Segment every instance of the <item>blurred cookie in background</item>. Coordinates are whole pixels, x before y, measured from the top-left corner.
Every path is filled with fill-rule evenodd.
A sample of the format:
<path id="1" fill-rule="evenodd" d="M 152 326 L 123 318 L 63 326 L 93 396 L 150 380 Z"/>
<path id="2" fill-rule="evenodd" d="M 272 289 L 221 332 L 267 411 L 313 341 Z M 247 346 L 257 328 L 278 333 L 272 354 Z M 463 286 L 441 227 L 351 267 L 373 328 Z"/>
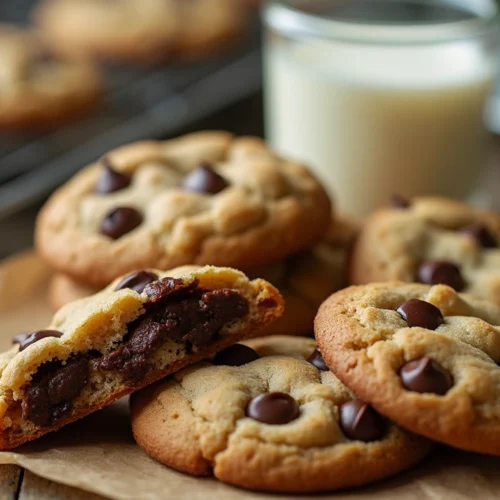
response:
<path id="1" fill-rule="evenodd" d="M 250 21 L 248 6 L 234 0 L 126 0 L 116 1 L 94 0 L 43 0 L 34 13 L 34 20 L 46 40 L 58 51 L 85 54 L 99 58 L 148 64 L 159 63 L 175 59 L 199 59 L 232 45 L 243 36 Z"/>
<path id="2" fill-rule="evenodd" d="M 35 238 L 37 251 L 52 269 L 97 287 L 104 287 L 117 277 L 141 269 L 153 267 L 166 269 L 185 264 L 215 265 L 219 262 L 237 269 L 250 269 L 269 265 L 318 242 L 328 228 L 331 215 L 331 203 L 322 186 L 305 166 L 277 155 L 261 139 L 253 137 L 237 137 L 221 131 L 204 131 L 165 141 L 142 141 L 119 147 L 82 170 L 52 195 L 38 215 Z"/>
<path id="3" fill-rule="evenodd" d="M 13 129 L 52 126 L 65 122 L 85 112 L 97 102 L 102 90 L 101 76 L 97 68 L 87 60 L 64 57 L 55 54 L 42 44 L 35 34 L 12 25 L 0 24 L 0 128 Z"/>

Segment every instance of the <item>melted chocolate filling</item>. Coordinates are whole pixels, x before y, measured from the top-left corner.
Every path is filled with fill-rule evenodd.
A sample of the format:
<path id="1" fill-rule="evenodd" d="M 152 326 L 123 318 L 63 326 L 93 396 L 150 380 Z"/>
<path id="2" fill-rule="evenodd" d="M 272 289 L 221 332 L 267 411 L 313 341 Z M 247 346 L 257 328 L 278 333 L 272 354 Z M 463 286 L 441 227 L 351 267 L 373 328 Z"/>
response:
<path id="1" fill-rule="evenodd" d="M 204 348 L 217 338 L 222 327 L 234 319 L 243 317 L 248 313 L 249 307 L 247 300 L 234 290 L 224 289 L 209 291 L 198 288 L 198 280 L 186 285 L 180 280 L 172 278 L 165 278 L 147 285 L 144 290 L 150 301 L 145 305 L 146 313 L 128 325 L 128 332 L 123 341 L 115 350 L 108 354 L 90 353 L 70 359 L 64 366 L 61 362 L 52 362 L 43 364 L 33 378 L 32 384 L 27 388 L 22 404 L 23 417 L 40 426 L 51 425 L 72 410 L 72 402 L 81 392 L 87 383 L 89 376 L 89 366 L 98 371 L 113 371 L 120 372 L 133 384 L 139 381 L 149 370 L 148 358 L 169 338 L 183 345 L 188 353 L 194 348 Z"/>
<path id="2" fill-rule="evenodd" d="M 197 281 L 185 286 L 181 280 L 166 278 L 146 286 L 145 291 L 150 300 L 145 314 L 129 325 L 128 333 L 123 344 L 111 353 L 93 362 L 96 369 L 104 371 L 118 371 L 123 373 L 126 378 L 137 380 L 143 377 L 148 370 L 148 359 L 168 338 L 183 344 L 188 352 L 192 347 L 201 348 L 208 346 L 217 336 L 221 328 L 233 319 L 242 317 L 248 313 L 248 302 L 236 291 L 225 289 L 206 291 L 197 287 Z"/>
<path id="3" fill-rule="evenodd" d="M 71 411 L 72 407 L 72 400 L 79 395 L 87 383 L 89 375 L 89 362 L 87 356 L 71 358 L 64 366 L 61 362 L 51 362 L 43 364 L 34 376 L 32 383 L 28 388 L 22 403 L 22 417 L 37 425 L 44 426 L 52 424 Z"/>

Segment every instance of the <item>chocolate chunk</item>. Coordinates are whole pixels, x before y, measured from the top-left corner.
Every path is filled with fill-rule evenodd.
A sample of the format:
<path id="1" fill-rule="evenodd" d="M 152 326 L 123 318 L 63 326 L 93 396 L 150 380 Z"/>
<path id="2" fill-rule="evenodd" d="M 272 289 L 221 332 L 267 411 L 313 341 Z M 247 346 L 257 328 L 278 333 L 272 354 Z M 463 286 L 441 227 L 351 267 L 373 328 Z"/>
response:
<path id="1" fill-rule="evenodd" d="M 13 337 L 12 342 L 12 344 L 21 344 L 25 342 L 27 338 L 31 336 L 34 333 L 32 332 L 22 332 Z"/>
<path id="2" fill-rule="evenodd" d="M 160 278 L 155 273 L 147 271 L 138 271 L 127 276 L 120 281 L 116 286 L 115 291 L 126 289 L 130 289 L 135 291 L 138 293 L 142 293 L 146 285 L 158 280 Z"/>
<path id="3" fill-rule="evenodd" d="M 234 366 L 241 366 L 256 360 L 259 356 L 256 351 L 249 347 L 241 344 L 234 344 L 216 354 L 213 360 L 213 364 L 217 365 Z"/>
<path id="4" fill-rule="evenodd" d="M 101 161 L 103 168 L 99 179 L 96 186 L 96 192 L 102 194 L 106 194 L 121 190 L 129 186 L 131 182 L 131 178 L 128 176 L 113 169 L 108 158 L 104 157 Z"/>
<path id="5" fill-rule="evenodd" d="M 391 196 L 391 207 L 401 209 L 405 209 L 410 208 L 411 204 L 410 200 L 399 194 L 396 193 Z"/>
<path id="6" fill-rule="evenodd" d="M 452 287 L 457 291 L 461 291 L 465 287 L 465 283 L 461 275 L 459 268 L 453 263 L 446 261 L 439 260 L 437 261 L 426 261 L 420 265 L 417 273 L 418 275 L 418 281 L 423 283 L 435 285 L 436 284 L 444 284 Z"/>
<path id="7" fill-rule="evenodd" d="M 261 422 L 272 425 L 282 425 L 294 420 L 299 416 L 299 407 L 295 399 L 289 395 L 281 392 L 270 392 L 254 397 L 249 403 L 245 414 L 249 417 Z"/>
<path id="8" fill-rule="evenodd" d="M 28 335 L 27 336 L 24 341 L 19 342 L 20 346 L 18 351 L 22 351 L 31 345 L 44 338 L 53 337 L 60 338 L 63 334 L 62 332 L 54 330 L 42 330 L 35 332 Z"/>
<path id="9" fill-rule="evenodd" d="M 461 232 L 474 238 L 482 248 L 497 248 L 497 242 L 495 238 L 486 226 L 479 224 L 472 224 L 461 229 Z"/>
<path id="10" fill-rule="evenodd" d="M 453 380 L 451 374 L 442 366 L 428 356 L 408 362 L 400 369 L 400 376 L 404 387 L 409 390 L 420 393 L 434 393 L 440 395 L 444 395 L 453 385 Z"/>
<path id="11" fill-rule="evenodd" d="M 89 375 L 89 363 L 86 357 L 69 359 L 64 366 L 61 362 L 54 362 L 42 365 L 34 376 L 31 384 L 27 389 L 21 405 L 23 418 L 29 420 L 39 426 L 45 426 L 53 424 L 72 410 L 72 402 L 81 392 L 87 383 Z"/>
<path id="12" fill-rule="evenodd" d="M 148 297 L 150 303 L 155 303 L 167 297 L 170 297 L 189 294 L 198 287 L 198 279 L 186 285 L 183 280 L 169 277 L 165 277 L 148 285 L 144 288 L 144 292 Z"/>
<path id="13" fill-rule="evenodd" d="M 319 370 L 322 371 L 329 371 L 329 369 L 324 360 L 320 351 L 318 347 L 316 347 L 311 354 L 307 359 L 307 360 Z"/>
<path id="14" fill-rule="evenodd" d="M 340 426 L 344 434 L 351 439 L 367 442 L 373 441 L 381 439 L 385 431 L 385 423 L 383 418 L 369 405 L 359 400 L 352 400 L 343 404 L 340 408 Z"/>
<path id="15" fill-rule="evenodd" d="M 111 353 L 93 361 L 95 368 L 104 371 L 121 371 L 127 378 L 137 380 L 144 376 L 148 369 L 148 359 L 168 338 L 183 344 L 186 352 L 193 347 L 198 349 L 208 346 L 217 336 L 221 328 L 232 320 L 245 316 L 248 312 L 249 306 L 247 300 L 234 290 L 224 289 L 209 291 L 197 288 L 197 280 L 186 286 L 181 279 L 164 278 L 146 286 L 144 291 L 150 299 L 145 314 L 129 325 L 126 341 Z"/>
<path id="16" fill-rule="evenodd" d="M 183 188 L 186 190 L 201 193 L 212 194 L 216 194 L 223 190 L 230 185 L 228 183 L 224 178 L 214 171 L 210 164 L 202 163 L 185 178 L 183 184 Z"/>
<path id="17" fill-rule="evenodd" d="M 416 299 L 410 299 L 402 304 L 397 310 L 401 317 L 407 322 L 409 327 L 422 327 L 430 330 L 434 330 L 445 321 L 439 309 L 434 305 L 422 300 Z"/>
<path id="18" fill-rule="evenodd" d="M 102 221 L 101 226 L 101 233 L 115 240 L 128 233 L 142 224 L 143 218 L 140 212 L 133 208 L 129 207 L 119 207 L 114 209 L 107 214 Z"/>

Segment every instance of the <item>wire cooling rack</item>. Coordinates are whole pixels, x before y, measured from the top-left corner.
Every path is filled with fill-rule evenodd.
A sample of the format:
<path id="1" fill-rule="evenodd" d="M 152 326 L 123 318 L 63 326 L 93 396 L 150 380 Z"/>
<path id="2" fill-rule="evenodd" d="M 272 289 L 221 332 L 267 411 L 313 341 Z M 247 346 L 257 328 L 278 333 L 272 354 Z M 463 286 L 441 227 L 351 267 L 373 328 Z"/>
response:
<path id="1" fill-rule="evenodd" d="M 175 64 L 162 67 L 109 66 L 103 67 L 107 84 L 104 102 L 94 113 L 80 120 L 54 130 L 36 134 L 0 134 L 0 219 L 5 217 L 41 199 L 81 168 L 113 148 L 125 143 L 143 139 L 168 137 L 206 117 L 258 91 L 261 86 L 261 72 L 259 42 L 260 36 L 257 19 L 248 40 L 223 55 L 201 64 Z M 29 12 L 35 2 L 31 0 L 0 1 L 0 22 L 26 23 Z"/>

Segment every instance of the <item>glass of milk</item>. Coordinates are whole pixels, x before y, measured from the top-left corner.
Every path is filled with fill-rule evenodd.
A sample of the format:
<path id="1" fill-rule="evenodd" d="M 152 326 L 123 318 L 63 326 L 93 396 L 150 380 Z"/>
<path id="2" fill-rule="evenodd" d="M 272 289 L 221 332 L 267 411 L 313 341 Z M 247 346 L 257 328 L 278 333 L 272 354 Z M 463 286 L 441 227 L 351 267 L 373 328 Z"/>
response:
<path id="1" fill-rule="evenodd" d="M 361 216 L 386 203 L 394 193 L 407 196 L 437 194 L 463 199 L 471 194 L 484 161 L 487 135 L 484 118 L 486 103 L 493 87 L 500 29 L 498 8 L 493 0 L 331 0 L 273 0 L 266 5 L 263 12 L 266 29 L 265 56 L 265 109 L 267 138 L 279 152 L 308 163 L 322 180 L 341 211 Z"/>

